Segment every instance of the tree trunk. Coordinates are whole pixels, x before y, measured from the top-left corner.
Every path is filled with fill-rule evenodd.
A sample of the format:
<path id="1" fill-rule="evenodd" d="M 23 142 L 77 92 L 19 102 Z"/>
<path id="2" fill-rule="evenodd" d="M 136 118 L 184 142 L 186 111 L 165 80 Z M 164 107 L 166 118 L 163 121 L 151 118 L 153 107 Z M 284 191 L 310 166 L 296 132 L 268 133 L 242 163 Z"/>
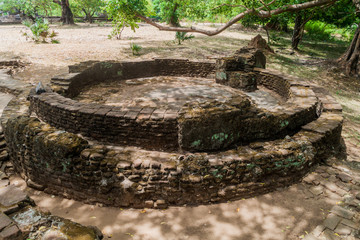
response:
<path id="1" fill-rule="evenodd" d="M 360 25 L 358 25 L 358 27 L 356 31 L 352 41 L 349 47 L 343 55 L 338 59 L 338 64 L 345 69 L 346 74 L 358 76 L 360 72 Z"/>
<path id="2" fill-rule="evenodd" d="M 176 2 L 172 11 L 172 13 L 169 20 L 169 25 L 172 27 L 179 27 L 180 25 L 178 17 L 176 13 L 178 6 L 178 5 Z"/>
<path id="3" fill-rule="evenodd" d="M 87 9 L 83 9 L 83 11 L 85 14 L 85 21 L 89 22 L 90 24 L 93 23 L 93 15 L 90 10 L 88 11 L 85 10 Z"/>
<path id="4" fill-rule="evenodd" d="M 61 20 L 63 24 L 74 24 L 74 19 L 73 14 L 70 7 L 69 2 L 69 0 L 61 0 L 60 5 L 62 9 L 62 15 Z"/>
<path id="5" fill-rule="evenodd" d="M 300 12 L 298 15 L 297 13 L 295 20 L 295 24 L 293 33 L 292 38 L 292 47 L 294 50 L 298 50 L 298 45 L 302 39 L 304 30 L 303 19 L 303 17 Z"/>
<path id="6" fill-rule="evenodd" d="M 351 43 L 347 50 L 346 51 L 338 60 L 340 67 L 344 68 L 347 75 L 358 76 L 360 75 L 360 25 L 359 23 Z M 359 18 L 360 14 L 360 0 L 353 0 L 353 4 L 355 5 L 356 9 L 356 14 Z"/>

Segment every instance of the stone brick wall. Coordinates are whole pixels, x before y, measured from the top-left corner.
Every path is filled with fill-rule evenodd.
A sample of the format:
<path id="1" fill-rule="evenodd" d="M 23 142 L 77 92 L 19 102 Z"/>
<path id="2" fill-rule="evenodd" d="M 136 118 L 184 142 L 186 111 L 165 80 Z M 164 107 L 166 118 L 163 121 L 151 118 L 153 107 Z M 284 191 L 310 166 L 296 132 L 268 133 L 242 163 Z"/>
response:
<path id="1" fill-rule="evenodd" d="M 139 108 L 134 107 L 124 108 L 119 107 L 105 106 L 98 104 L 87 104 L 81 103 L 54 93 L 44 93 L 40 95 L 30 95 L 31 110 L 37 113 L 38 117 L 56 127 L 58 127 L 74 133 L 80 133 L 98 140 L 106 142 L 119 143 L 125 145 L 141 146 L 145 148 L 153 149 L 172 150 L 178 149 L 178 137 L 177 120 L 178 110 L 171 109 Z"/>
<path id="2" fill-rule="evenodd" d="M 256 68 L 254 70 L 257 76 L 256 78 L 259 85 L 263 85 L 269 89 L 274 91 L 284 98 L 288 99 L 292 96 L 291 94 L 290 87 L 290 83 L 286 77 L 273 71 L 271 71 L 264 69 Z"/>
<path id="3" fill-rule="evenodd" d="M 174 76 L 205 77 L 213 73 L 215 65 L 213 61 L 190 61 L 186 59 L 157 59 L 153 60 L 132 62 L 117 62 L 113 61 L 105 62 L 90 62 L 87 64 L 70 67 L 71 72 L 80 71 L 80 73 L 71 75 L 70 78 L 64 79 L 65 85 L 60 83 L 59 79 L 55 79 L 55 85 L 64 91 L 65 88 L 64 94 L 69 97 L 73 97 L 79 94 L 85 86 L 89 86 L 107 81 L 117 81 L 121 80 L 157 76 Z"/>
<path id="4" fill-rule="evenodd" d="M 293 134 L 303 125 L 312 121 L 320 115 L 321 109 L 321 104 L 308 86 L 280 74 L 263 69 L 255 69 L 252 73 L 259 83 L 275 91 L 287 101 L 287 105 L 282 109 L 270 111 L 265 111 L 239 103 L 236 99 L 231 103 L 221 107 L 208 103 L 204 106 L 198 106 L 197 114 L 192 108 L 183 107 L 168 109 L 130 107 L 126 108 L 81 103 L 52 92 L 44 93 L 40 95 L 33 94 L 29 96 L 31 110 L 37 114 L 39 118 L 52 125 L 70 132 L 77 133 L 105 142 L 127 145 L 139 146 L 149 149 L 167 150 L 210 151 L 219 150 L 237 145 L 242 145 L 260 139 L 269 139 Z M 214 73 L 215 64 L 211 62 L 196 62 L 183 59 L 157 59 L 148 61 L 134 62 L 89 62 L 70 67 L 72 73 L 62 76 L 55 76 L 52 80 L 56 90 L 66 96 L 76 96 L 83 87 L 105 81 L 117 81 L 134 78 L 161 75 L 206 77 Z M 231 65 L 229 61 L 224 61 L 225 69 L 231 70 L 241 68 L 245 71 L 251 71 L 252 67 L 248 69 L 242 62 L 235 62 L 240 65 Z M 80 73 L 73 73 L 78 70 L 84 70 Z"/>
<path id="5" fill-rule="evenodd" d="M 79 112 L 85 107 L 70 99 L 54 93 L 44 93 L 40 95 L 31 95 L 28 102 L 25 93 L 12 100 L 2 114 L 2 124 L 10 158 L 15 168 L 21 175 L 46 192 L 91 203 L 98 202 L 113 206 L 150 207 L 164 208 L 169 205 L 200 204 L 219 202 L 253 196 L 271 191 L 279 187 L 287 186 L 298 180 L 310 170 L 311 166 L 340 146 L 342 122 L 341 106 L 327 93 L 321 88 L 296 79 L 283 77 L 290 83 L 291 98 L 288 103 L 294 106 L 286 110 L 287 115 L 292 117 L 291 121 L 279 123 L 280 127 L 287 125 L 295 130 L 293 134 L 282 139 L 265 142 L 255 142 L 229 150 L 213 153 L 190 153 L 186 154 L 158 151 L 152 151 L 131 147 L 116 147 L 91 144 L 77 135 L 63 131 L 40 121 L 36 118 L 30 117 L 29 106 L 47 121 L 59 122 L 72 129 L 77 124 L 84 122 L 90 126 L 99 128 L 98 134 L 105 131 L 97 124 L 104 120 L 102 113 L 98 116 L 95 112 Z M 153 115 L 165 118 L 166 112 L 160 113 L 151 112 L 150 121 Z M 299 101 L 303 109 L 296 106 Z M 306 116 L 312 116 L 306 120 L 301 118 Z M 170 120 L 173 113 L 168 113 Z M 92 116 L 87 121 L 85 116 Z M 139 124 L 136 119 L 132 124 Z M 88 109 L 95 109 L 94 105 Z"/>
<path id="6" fill-rule="evenodd" d="M 269 112 L 262 112 L 251 106 L 246 106 L 245 102 L 230 106 L 214 106 L 210 103 L 194 113 L 193 108 L 165 109 L 129 107 L 125 108 L 95 104 L 81 103 L 52 92 L 47 92 L 40 95 L 34 94 L 29 95 L 31 111 L 36 113 L 38 117 L 53 126 L 75 133 L 79 133 L 97 140 L 125 145 L 140 146 L 148 149 L 204 151 L 218 150 L 230 147 L 235 144 L 244 144 L 261 139 L 285 136 L 297 130 L 303 125 L 312 121 L 318 117 L 317 112 L 319 105 L 318 100 L 307 93 L 298 100 L 294 97 L 294 106 L 290 102 L 288 108 Z"/>
<path id="7" fill-rule="evenodd" d="M 329 150 L 338 146 L 340 138 L 342 118 L 339 113 L 326 113 L 318 120 L 303 129 L 292 137 L 275 141 L 254 143 L 236 149 L 214 154 L 209 153 L 185 154 L 162 153 L 129 148 L 121 149 L 107 148 L 103 146 L 92 146 L 76 135 L 60 131 L 34 118 L 23 116 L 9 119 L 5 127 L 5 134 L 11 159 L 16 170 L 26 176 L 38 185 L 43 185 L 45 192 L 79 200 L 90 203 L 98 202 L 113 206 L 132 207 L 152 207 L 163 208 L 169 205 L 200 204 L 218 202 L 252 196 L 270 191 L 276 188 L 286 186 L 298 180 Z"/>

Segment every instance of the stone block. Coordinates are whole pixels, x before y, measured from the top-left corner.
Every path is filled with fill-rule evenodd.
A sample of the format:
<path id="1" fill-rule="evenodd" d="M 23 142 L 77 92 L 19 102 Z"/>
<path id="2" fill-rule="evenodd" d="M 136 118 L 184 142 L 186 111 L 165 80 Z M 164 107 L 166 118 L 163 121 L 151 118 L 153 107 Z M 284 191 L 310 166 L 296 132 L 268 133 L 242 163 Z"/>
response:
<path id="1" fill-rule="evenodd" d="M 154 206 L 156 207 L 154 208 L 163 209 L 168 207 L 168 205 L 165 200 L 160 200 L 160 199 L 156 201 Z"/>
<path id="2" fill-rule="evenodd" d="M 0 240 L 22 240 L 22 233 L 16 225 L 12 225 L 7 227 L 0 232 Z"/>
<path id="3" fill-rule="evenodd" d="M 338 206 L 334 206 L 331 210 L 330 212 L 335 214 L 341 217 L 348 219 L 352 219 L 354 217 L 355 213 L 342 207 Z"/>
<path id="4" fill-rule="evenodd" d="M 0 231 L 2 231 L 5 227 L 9 226 L 12 222 L 12 221 L 8 216 L 1 212 L 0 213 Z"/>
<path id="5" fill-rule="evenodd" d="M 339 234 L 342 235 L 349 235 L 352 231 L 353 229 L 345 225 L 340 223 L 336 228 L 334 231 Z"/>
<path id="6" fill-rule="evenodd" d="M 334 215 L 336 214 L 329 214 L 325 220 L 323 224 L 323 225 L 331 230 L 334 230 L 342 219 L 343 218 L 339 218 L 341 217 Z"/>
<path id="7" fill-rule="evenodd" d="M 9 186 L 2 188 L 0 188 L 0 204 L 5 207 L 8 207 L 28 200 L 28 197 L 26 193 L 25 193 L 20 189 L 16 187 L 14 186 L 16 185 L 9 185 Z"/>

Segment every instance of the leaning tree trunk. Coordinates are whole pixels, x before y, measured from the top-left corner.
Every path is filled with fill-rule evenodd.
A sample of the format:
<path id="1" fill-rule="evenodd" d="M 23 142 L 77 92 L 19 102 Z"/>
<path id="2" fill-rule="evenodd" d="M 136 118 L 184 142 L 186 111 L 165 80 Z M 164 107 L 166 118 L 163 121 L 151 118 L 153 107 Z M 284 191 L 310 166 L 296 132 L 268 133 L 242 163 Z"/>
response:
<path id="1" fill-rule="evenodd" d="M 338 60 L 339 66 L 345 69 L 346 74 L 355 76 L 359 76 L 360 72 L 360 25 L 359 23 L 351 43 L 347 50 L 346 51 Z M 360 14 L 360 0 L 353 0 L 353 4 L 355 5 L 356 9 L 356 14 L 359 18 Z"/>
<path id="2" fill-rule="evenodd" d="M 61 3 L 60 3 L 62 10 L 62 15 L 61 20 L 63 24 L 74 24 L 74 19 L 73 14 L 70 7 L 69 2 L 69 0 L 61 0 Z"/>
<path id="3" fill-rule="evenodd" d="M 340 66 L 344 68 L 346 73 L 349 75 L 359 75 L 360 73 L 360 24 L 359 24 L 352 41 L 349 47 L 343 55 L 338 59 L 338 64 L 339 62 Z"/>
<path id="4" fill-rule="evenodd" d="M 295 20 L 295 24 L 292 37 L 292 47 L 294 50 L 298 50 L 298 46 L 301 40 L 302 40 L 304 28 L 303 20 L 303 16 L 299 13 L 298 15 L 297 13 Z"/>

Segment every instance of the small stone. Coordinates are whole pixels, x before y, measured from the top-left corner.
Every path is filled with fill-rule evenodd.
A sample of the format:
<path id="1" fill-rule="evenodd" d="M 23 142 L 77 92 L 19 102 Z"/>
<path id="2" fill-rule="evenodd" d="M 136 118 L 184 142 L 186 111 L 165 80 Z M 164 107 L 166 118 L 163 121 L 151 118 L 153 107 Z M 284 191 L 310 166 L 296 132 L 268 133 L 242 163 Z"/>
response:
<path id="1" fill-rule="evenodd" d="M 348 192 L 344 190 L 339 188 L 340 189 L 336 190 L 336 193 L 342 197 L 346 195 Z"/>
<path id="2" fill-rule="evenodd" d="M 360 200 L 360 192 L 356 194 L 356 199 Z"/>
<path id="3" fill-rule="evenodd" d="M 16 185 L 9 185 L 9 186 L 2 188 L 0 188 L 0 204 L 5 207 L 8 207 L 24 201 L 28 200 L 28 198 L 26 194 L 20 189 L 16 187 L 14 186 Z"/>
<path id="4" fill-rule="evenodd" d="M 347 219 L 343 219 L 341 222 L 342 224 L 352 228 L 355 229 L 360 229 L 360 224 L 353 221 Z"/>
<path id="5" fill-rule="evenodd" d="M 155 204 L 155 207 L 159 209 L 163 209 L 168 207 L 168 206 L 165 200 L 157 200 Z"/>
<path id="6" fill-rule="evenodd" d="M 313 187 L 309 189 L 310 192 L 316 196 L 317 196 L 323 193 L 323 188 L 320 186 L 315 186 L 317 187 Z"/>
<path id="7" fill-rule="evenodd" d="M 306 176 L 303 180 L 304 182 L 308 184 L 312 184 L 313 182 L 316 178 L 315 179 L 315 174 L 310 174 Z"/>
<path id="8" fill-rule="evenodd" d="M 37 86 L 35 90 L 36 94 L 40 94 L 46 92 L 45 87 L 43 85 L 41 81 L 40 81 Z"/>
<path id="9" fill-rule="evenodd" d="M 333 192 L 337 192 L 335 191 L 339 189 L 338 188 L 334 183 L 331 182 L 327 182 L 323 184 L 323 186 Z"/>
<path id="10" fill-rule="evenodd" d="M 329 214 L 325 220 L 323 224 L 325 224 L 323 225 L 331 230 L 334 230 L 338 224 L 341 220 L 342 219 L 334 214 Z"/>
<path id="11" fill-rule="evenodd" d="M 334 232 L 328 229 L 326 229 L 321 236 L 321 237 L 325 237 L 320 239 L 333 240 L 341 240 L 341 237 L 338 236 L 334 234 Z"/>
<path id="12" fill-rule="evenodd" d="M 342 181 L 346 183 L 350 182 L 352 179 L 349 175 L 342 173 L 341 173 L 336 176 Z"/>
<path id="13" fill-rule="evenodd" d="M 313 184 L 317 186 L 320 184 L 320 181 L 316 180 L 315 181 L 314 179 Z"/>
<path id="14" fill-rule="evenodd" d="M 312 234 L 310 233 L 311 234 L 307 234 L 304 239 L 305 240 L 320 240 Z"/>
<path id="15" fill-rule="evenodd" d="M 325 230 L 326 227 L 323 225 L 318 225 L 312 232 L 312 233 L 315 237 L 319 237 L 321 233 Z"/>
<path id="16" fill-rule="evenodd" d="M 328 168 L 327 167 L 326 172 L 331 175 L 335 175 L 336 174 L 336 170 L 332 168 Z"/>
<path id="17" fill-rule="evenodd" d="M 0 156 L 0 162 L 2 162 L 8 160 L 9 156 L 7 152 L 3 152 L 5 153 L 1 153 Z"/>
<path id="18" fill-rule="evenodd" d="M 339 224 L 335 230 L 335 232 L 341 235 L 349 235 L 353 229 L 343 224 Z"/>
<path id="19" fill-rule="evenodd" d="M 133 161 L 133 167 L 136 168 L 140 168 L 142 163 L 142 160 L 141 159 L 137 159 Z"/>
<path id="20" fill-rule="evenodd" d="M 154 206 L 154 201 L 150 200 L 147 200 L 147 202 L 146 200 L 144 204 L 145 208 L 153 208 Z"/>
<path id="21" fill-rule="evenodd" d="M 92 153 L 89 158 L 90 160 L 95 161 L 100 161 L 104 159 L 104 155 L 99 153 Z"/>
<path id="22" fill-rule="evenodd" d="M 351 211 L 346 209 L 339 206 L 335 206 L 331 209 L 331 213 L 333 213 L 341 217 L 348 219 L 352 219 L 355 213 Z"/>
<path id="23" fill-rule="evenodd" d="M 151 168 L 154 169 L 160 169 L 161 167 L 161 163 L 153 161 L 152 163 L 151 161 Z"/>
<path id="24" fill-rule="evenodd" d="M 191 175 L 187 176 L 189 177 L 189 181 L 193 183 L 198 183 L 202 181 L 202 180 L 201 176 Z"/>
<path id="25" fill-rule="evenodd" d="M 305 189 L 304 191 L 305 197 L 305 199 L 313 198 L 314 196 L 309 190 Z"/>
<path id="26" fill-rule="evenodd" d="M 17 226 L 16 225 L 12 225 L 12 226 L 7 227 L 0 232 L 0 239 L 3 240 L 19 240 L 23 239 L 22 236 L 21 232 Z"/>
<path id="27" fill-rule="evenodd" d="M 8 186 L 10 182 L 9 181 L 8 179 L 3 179 L 5 180 L 0 180 L 0 188 Z"/>
<path id="28" fill-rule="evenodd" d="M 86 149 L 81 152 L 81 157 L 84 159 L 88 159 L 91 153 L 91 150 L 90 149 Z"/>
<path id="29" fill-rule="evenodd" d="M 50 229 L 46 231 L 42 238 L 42 240 L 54 240 L 52 239 L 61 240 L 68 240 L 68 238 L 61 232 L 58 230 Z"/>
<path id="30" fill-rule="evenodd" d="M 8 179 L 8 177 L 4 172 L 0 171 L 0 180 Z"/>
<path id="31" fill-rule="evenodd" d="M 337 181 L 336 184 L 337 186 L 346 191 L 348 192 L 352 189 L 351 188 L 349 184 L 342 183 L 344 182 Z"/>
<path id="32" fill-rule="evenodd" d="M 5 227 L 9 226 L 12 222 L 10 218 L 3 213 L 0 212 L 0 231 L 2 231 Z"/>
<path id="33" fill-rule="evenodd" d="M 26 182 L 26 183 L 28 187 L 32 188 L 36 190 L 43 191 L 45 188 L 45 186 L 38 184 L 34 182 L 30 179 Z"/>

